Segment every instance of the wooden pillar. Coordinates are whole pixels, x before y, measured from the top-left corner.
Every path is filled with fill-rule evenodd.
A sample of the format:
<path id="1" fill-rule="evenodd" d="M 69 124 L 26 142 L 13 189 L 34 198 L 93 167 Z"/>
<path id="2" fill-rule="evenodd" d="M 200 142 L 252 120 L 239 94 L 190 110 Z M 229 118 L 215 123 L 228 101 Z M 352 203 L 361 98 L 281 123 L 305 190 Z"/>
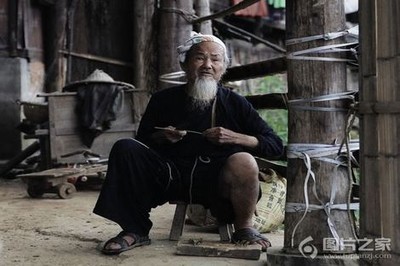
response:
<path id="1" fill-rule="evenodd" d="M 359 109 L 360 117 L 361 169 L 360 186 L 361 184 L 360 238 L 372 240 L 368 248 L 373 250 L 360 251 L 363 255 L 360 265 L 400 265 L 400 209 L 399 205 L 400 199 L 400 156 L 399 152 L 400 126 L 400 60 L 399 56 L 400 50 L 399 30 L 400 20 L 400 4 L 398 0 L 371 1 L 361 0 L 360 5 L 360 41 L 361 45 L 360 84 L 360 105 Z"/>
<path id="2" fill-rule="evenodd" d="M 67 0 L 59 0 L 45 8 L 45 16 L 44 20 L 45 32 L 44 38 L 46 74 L 45 85 L 45 92 L 51 92 L 60 91 L 65 83 L 65 73 L 63 56 L 59 51 L 65 48 L 66 27 L 67 19 Z"/>
<path id="3" fill-rule="evenodd" d="M 193 12 L 193 0 L 161 0 L 159 10 L 160 14 L 158 42 L 159 66 L 159 74 L 161 75 L 179 71 L 181 70 L 178 59 L 176 48 L 182 43 L 189 38 L 191 32 L 193 27 L 184 17 L 184 13 L 189 13 Z M 161 81 L 160 84 L 159 89 L 170 87 L 174 84 L 167 84 Z"/>
<path id="4" fill-rule="evenodd" d="M 154 0 L 144 1 L 146 0 L 142 0 L 138 1 L 134 1 L 133 20 L 133 34 L 134 38 L 133 45 L 133 85 L 137 88 L 145 90 L 148 93 L 133 93 L 134 101 L 135 121 L 139 122 L 147 104 L 149 96 L 149 92 L 156 91 L 157 82 L 153 82 L 157 79 L 158 74 L 155 70 L 157 67 L 157 36 L 156 34 L 157 30 L 155 27 L 156 23 L 155 9 L 156 1 Z"/>
<path id="5" fill-rule="evenodd" d="M 155 14 L 155 0 L 146 1 L 142 0 L 138 1 L 134 1 L 133 20 L 133 34 L 134 38 L 133 45 L 133 53 L 134 57 L 133 59 L 134 71 L 133 76 L 134 86 L 138 88 L 149 89 L 149 86 L 157 84 L 154 82 L 155 74 L 152 70 L 155 66 L 156 62 L 157 42 L 155 25 L 154 23 L 156 19 Z"/>
<path id="6" fill-rule="evenodd" d="M 195 5 L 196 15 L 199 17 L 204 17 L 210 15 L 210 11 L 209 0 L 195 0 Z M 195 25 L 194 24 L 195 31 L 199 32 L 203 34 L 212 34 L 212 24 L 211 20 L 207 20 Z"/>
<path id="7" fill-rule="evenodd" d="M 18 41 L 18 10 L 19 0 L 15 0 L 13 1 L 9 0 L 8 3 L 8 32 L 9 56 L 12 57 L 16 57 L 17 55 Z"/>
<path id="8" fill-rule="evenodd" d="M 329 253 L 351 253 L 357 251 L 353 248 L 348 246 L 341 246 L 339 252 L 323 247 L 326 240 L 337 245 L 343 240 L 348 240 L 355 237 L 354 228 L 351 218 L 351 214 L 346 210 L 330 209 L 329 217 L 323 207 L 332 200 L 333 204 L 347 204 L 351 186 L 351 181 L 346 168 L 335 163 L 325 161 L 325 159 L 336 159 L 336 153 L 320 154 L 327 151 L 326 146 L 321 148 L 320 145 L 330 145 L 336 141 L 340 143 L 345 136 L 345 125 L 347 112 L 339 109 L 347 109 L 344 100 L 328 100 L 323 102 L 300 103 L 296 107 L 293 103 L 289 103 L 289 121 L 287 191 L 287 211 L 285 217 L 284 251 L 293 254 L 300 254 L 311 257 L 318 254 Z M 289 102 L 295 100 L 309 100 L 315 97 L 340 93 L 346 91 L 346 63 L 316 60 L 296 59 L 289 59 L 292 52 L 328 45 L 346 43 L 342 37 L 332 40 L 318 39 L 306 42 L 301 42 L 287 46 L 288 65 L 288 94 Z M 345 30 L 345 18 L 343 0 L 321 1 L 298 0 L 287 1 L 286 16 L 287 40 L 341 31 Z M 343 57 L 345 55 L 336 53 L 317 55 L 312 56 Z M 302 210 L 294 211 L 289 211 L 289 204 Z M 316 205 L 320 208 L 316 210 L 307 204 L 306 197 L 308 197 L 308 203 Z M 333 108 L 333 110 L 321 110 L 314 107 Z M 306 160 L 307 156 L 311 156 L 308 168 Z M 308 175 L 308 169 L 315 174 L 315 181 L 313 175 Z M 305 110 L 301 107 L 311 107 L 311 110 Z M 298 145 L 304 143 L 305 149 Z M 308 208 L 309 212 L 305 212 L 304 208 Z M 312 192 L 315 185 L 316 193 Z M 332 225 L 329 226 L 328 216 Z"/>

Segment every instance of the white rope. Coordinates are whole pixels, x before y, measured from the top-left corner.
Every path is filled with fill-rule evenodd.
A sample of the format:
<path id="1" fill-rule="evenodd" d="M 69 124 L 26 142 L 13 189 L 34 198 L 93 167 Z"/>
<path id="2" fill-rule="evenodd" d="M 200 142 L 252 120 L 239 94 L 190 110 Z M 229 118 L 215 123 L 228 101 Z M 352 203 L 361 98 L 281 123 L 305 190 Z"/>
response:
<path id="1" fill-rule="evenodd" d="M 356 62 L 356 60 L 349 59 L 345 58 L 324 57 L 314 56 L 307 56 L 307 54 L 316 54 L 331 53 L 346 52 L 350 52 L 355 53 L 355 49 L 354 48 L 350 48 L 344 49 L 340 47 L 343 47 L 350 46 L 359 44 L 357 43 L 359 42 L 353 42 L 349 43 L 335 44 L 306 49 L 290 53 L 287 54 L 287 59 L 294 60 L 310 60 L 323 61 L 350 62 Z"/>
<path id="2" fill-rule="evenodd" d="M 339 155 L 342 151 L 344 149 L 342 145 L 338 144 L 320 144 L 296 143 L 292 143 L 287 145 L 287 158 L 299 158 L 303 159 L 305 153 L 311 158 L 318 159 L 321 157 L 332 155 Z M 349 143 L 349 151 L 359 150 L 359 140 L 354 140 Z"/>
<path id="3" fill-rule="evenodd" d="M 294 109 L 300 110 L 319 111 L 338 111 L 347 112 L 350 110 L 347 108 L 328 107 L 308 106 L 307 106 L 301 104 L 319 102 L 337 100 L 351 100 L 353 103 L 355 99 L 354 94 L 357 92 L 353 91 L 346 91 L 348 92 L 343 92 L 339 93 L 324 95 L 311 98 L 307 99 L 298 99 L 290 100 L 288 101 L 289 107 L 289 108 Z"/>
<path id="4" fill-rule="evenodd" d="M 320 199 L 317 192 L 315 174 L 312 170 L 311 163 L 311 158 L 336 164 L 335 171 L 336 171 L 338 167 L 346 164 L 342 161 L 328 158 L 321 158 L 327 156 L 336 155 L 340 158 L 344 146 L 336 144 L 329 145 L 325 144 L 289 144 L 287 151 L 287 158 L 298 158 L 303 159 L 307 172 L 304 181 L 303 191 L 304 193 L 304 203 L 286 203 L 286 212 L 294 212 L 303 211 L 303 215 L 294 227 L 291 237 L 291 246 L 294 247 L 294 236 L 300 224 L 301 224 L 309 211 L 316 210 L 324 210 L 327 216 L 327 223 L 332 235 L 338 243 L 340 248 L 343 247 L 343 242 L 340 238 L 333 222 L 331 218 L 331 209 L 342 209 L 349 210 L 349 208 L 354 208 L 357 206 L 346 203 L 344 204 L 334 204 L 335 196 L 337 190 L 337 186 L 335 182 L 332 183 L 332 188 L 329 202 L 325 203 Z M 308 192 L 308 183 L 311 176 L 313 181 L 312 188 L 312 192 L 317 201 L 321 204 L 318 205 L 309 203 Z M 355 150 L 359 149 L 359 143 L 355 141 L 346 146 L 346 150 Z"/>
<path id="5" fill-rule="evenodd" d="M 159 80 L 166 83 L 175 84 L 184 84 L 188 83 L 186 81 L 182 81 L 176 80 L 181 78 L 186 77 L 186 73 L 183 71 L 176 71 L 178 72 L 173 72 L 164 74 L 159 76 Z"/>
<path id="6" fill-rule="evenodd" d="M 305 179 L 303 188 L 304 196 L 305 208 L 304 212 L 302 216 L 295 226 L 292 233 L 291 238 L 291 247 L 294 247 L 294 236 L 296 232 L 298 227 L 302 222 L 307 214 L 309 206 L 308 191 L 308 181 L 310 177 L 312 177 L 314 182 L 313 184 L 315 185 L 315 175 L 311 169 L 311 165 L 310 158 L 306 153 L 304 153 L 303 160 L 304 161 L 307 168 L 307 173 Z M 319 200 L 318 196 L 315 197 Z"/>
<path id="7" fill-rule="evenodd" d="M 348 92 L 343 92 L 339 93 L 324 95 L 310 98 L 306 99 L 297 99 L 291 100 L 290 99 L 289 104 L 300 103 L 306 102 L 304 103 L 319 102 L 325 101 L 336 100 L 347 99 L 354 100 L 354 94 L 358 92 L 355 91 L 346 91 Z"/>
<path id="8" fill-rule="evenodd" d="M 320 39 L 327 40 L 332 40 L 343 36 L 350 35 L 358 38 L 358 25 L 356 26 L 351 28 L 343 31 L 327 33 L 323 34 L 310 36 L 295 38 L 287 40 L 286 43 L 287 46 L 302 43 L 316 40 Z"/>
<path id="9" fill-rule="evenodd" d="M 302 203 L 295 203 L 288 202 L 285 206 L 285 212 L 293 213 L 294 212 L 303 212 L 307 209 L 307 212 L 315 211 L 320 210 L 327 208 L 331 209 L 332 210 L 349 210 L 347 209 L 354 210 L 359 210 L 359 203 L 350 203 L 349 209 L 347 203 L 337 204 L 326 203 L 325 205 L 310 204 L 309 203 L 307 208 L 306 208 L 306 204 Z"/>

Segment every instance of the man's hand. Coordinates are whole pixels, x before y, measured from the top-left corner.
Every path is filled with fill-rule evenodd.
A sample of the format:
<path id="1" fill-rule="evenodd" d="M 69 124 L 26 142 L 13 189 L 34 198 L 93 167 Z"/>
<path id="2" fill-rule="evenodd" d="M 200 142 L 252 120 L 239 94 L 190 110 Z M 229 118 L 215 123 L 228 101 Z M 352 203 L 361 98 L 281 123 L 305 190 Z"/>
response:
<path id="1" fill-rule="evenodd" d="M 248 148 L 253 149 L 257 147 L 259 143 L 258 139 L 253 136 L 251 136 L 235 132 L 231 130 L 221 127 L 215 127 L 208 129 L 203 132 L 203 136 L 207 138 L 212 143 L 221 145 L 224 144 L 234 144 L 241 145 Z"/>
<path id="2" fill-rule="evenodd" d="M 176 128 L 172 126 L 167 126 L 169 127 L 157 127 L 155 128 L 159 130 L 152 135 L 153 140 L 159 143 L 175 143 L 181 140 L 188 133 L 184 130 L 176 130 Z"/>

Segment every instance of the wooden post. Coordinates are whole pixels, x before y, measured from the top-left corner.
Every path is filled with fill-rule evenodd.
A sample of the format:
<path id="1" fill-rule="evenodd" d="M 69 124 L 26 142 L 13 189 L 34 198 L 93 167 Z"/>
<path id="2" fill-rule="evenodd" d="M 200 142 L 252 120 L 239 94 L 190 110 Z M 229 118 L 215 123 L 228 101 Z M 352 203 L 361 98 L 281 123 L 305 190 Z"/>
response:
<path id="1" fill-rule="evenodd" d="M 400 216 L 399 202 L 400 198 L 400 157 L 399 153 L 400 125 L 400 92 L 399 88 L 400 80 L 400 61 L 399 54 L 400 50 L 399 29 L 400 3 L 396 0 L 379 1 L 360 1 L 360 19 L 361 67 L 360 104 L 359 109 L 360 119 L 361 162 L 360 193 L 361 206 L 360 217 L 360 238 L 373 240 L 368 247 L 374 249 L 361 251 L 363 255 L 360 265 L 400 265 L 400 228 L 399 224 Z"/>
<path id="2" fill-rule="evenodd" d="M 16 57 L 17 55 L 18 41 L 18 8 L 19 2 L 20 1 L 17 0 L 13 1 L 8 1 L 8 36 L 9 52 L 9 56 L 12 57 Z"/>
<path id="3" fill-rule="evenodd" d="M 185 14 L 191 13 L 193 9 L 193 0 L 161 0 L 159 11 L 160 13 L 158 46 L 159 62 L 159 74 L 161 75 L 179 71 L 181 70 L 178 59 L 176 48 L 183 42 L 188 39 L 193 28 L 191 23 L 184 19 Z M 159 89 L 170 87 L 173 85 L 162 82 L 161 81 L 160 84 Z"/>
<path id="4" fill-rule="evenodd" d="M 196 14 L 198 17 L 202 17 L 210 15 L 210 11 L 209 0 L 195 0 L 195 6 Z M 207 20 L 202 22 L 201 22 L 197 25 L 195 25 L 195 30 L 203 34 L 212 34 L 212 24 L 211 20 Z"/>
<path id="5" fill-rule="evenodd" d="M 157 68 L 157 42 L 156 31 L 154 22 L 156 18 L 155 13 L 156 0 L 145 1 L 134 1 L 133 20 L 133 34 L 134 38 L 133 45 L 133 84 L 136 88 L 143 89 L 149 92 L 155 91 L 157 84 L 157 72 L 153 70 Z M 133 93 L 134 107 L 134 118 L 135 122 L 139 122 L 147 104 L 149 96 L 149 93 Z"/>
<path id="6" fill-rule="evenodd" d="M 61 91 L 62 88 L 65 82 L 65 74 L 63 57 L 59 50 L 64 49 L 66 32 L 67 14 L 67 0 L 60 0 L 46 7 L 45 16 L 45 45 L 45 60 L 46 68 L 45 91 L 50 92 Z"/>
<path id="7" fill-rule="evenodd" d="M 324 161 L 324 159 L 336 159 L 336 153 L 320 154 L 319 152 L 326 152 L 325 148 L 318 150 L 320 144 L 329 145 L 335 142 L 340 143 L 345 136 L 346 111 L 335 110 L 325 111 L 319 109 L 305 110 L 300 107 L 316 107 L 346 109 L 345 102 L 340 100 L 330 100 L 321 102 L 304 103 L 297 106 L 289 104 L 289 130 L 287 188 L 287 207 L 285 219 L 284 251 L 293 254 L 301 254 L 306 257 L 326 253 L 351 253 L 357 251 L 349 245 L 342 246 L 338 252 L 324 247 L 325 240 L 338 245 L 340 241 L 354 239 L 355 235 L 350 213 L 346 210 L 330 209 L 329 217 L 323 207 L 332 200 L 334 204 L 347 204 L 351 186 L 351 181 L 346 168 L 335 163 Z M 306 42 L 301 42 L 287 46 L 288 65 L 288 94 L 289 102 L 298 99 L 308 99 L 342 92 L 346 91 L 346 64 L 342 62 L 334 62 L 317 60 L 289 59 L 292 52 L 328 45 L 344 43 L 343 37 L 332 40 L 319 39 Z M 320 1 L 296 0 L 298 1 L 287 1 L 287 19 L 286 23 L 287 35 L 287 40 L 341 31 L 345 30 L 345 18 L 343 0 Z M 323 54 L 324 57 L 344 57 L 343 54 Z M 315 210 L 306 203 L 306 195 L 310 204 L 317 205 L 320 209 Z M 306 160 L 307 156 L 311 156 L 308 170 Z M 315 175 L 315 181 L 312 175 L 307 175 L 310 169 Z M 304 144 L 307 149 L 302 149 L 298 144 Z M 315 156 L 311 155 L 311 151 L 317 152 Z M 315 184 L 316 195 L 312 190 Z M 305 212 L 303 208 L 308 208 L 309 212 Z M 330 217 L 331 227 L 327 222 Z M 296 207 L 288 210 L 290 205 Z M 297 207 L 302 210 L 293 211 Z"/>

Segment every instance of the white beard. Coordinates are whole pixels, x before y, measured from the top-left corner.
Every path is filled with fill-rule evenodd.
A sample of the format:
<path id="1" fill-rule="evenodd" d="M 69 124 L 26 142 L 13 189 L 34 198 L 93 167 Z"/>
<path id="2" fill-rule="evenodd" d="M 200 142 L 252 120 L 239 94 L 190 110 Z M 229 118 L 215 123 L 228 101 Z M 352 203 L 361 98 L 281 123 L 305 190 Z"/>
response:
<path id="1" fill-rule="evenodd" d="M 214 79 L 202 78 L 196 78 L 194 85 L 188 88 L 187 92 L 190 97 L 192 100 L 192 107 L 196 109 L 200 109 L 203 110 L 211 104 L 211 103 L 215 97 L 217 92 L 217 83 Z"/>

